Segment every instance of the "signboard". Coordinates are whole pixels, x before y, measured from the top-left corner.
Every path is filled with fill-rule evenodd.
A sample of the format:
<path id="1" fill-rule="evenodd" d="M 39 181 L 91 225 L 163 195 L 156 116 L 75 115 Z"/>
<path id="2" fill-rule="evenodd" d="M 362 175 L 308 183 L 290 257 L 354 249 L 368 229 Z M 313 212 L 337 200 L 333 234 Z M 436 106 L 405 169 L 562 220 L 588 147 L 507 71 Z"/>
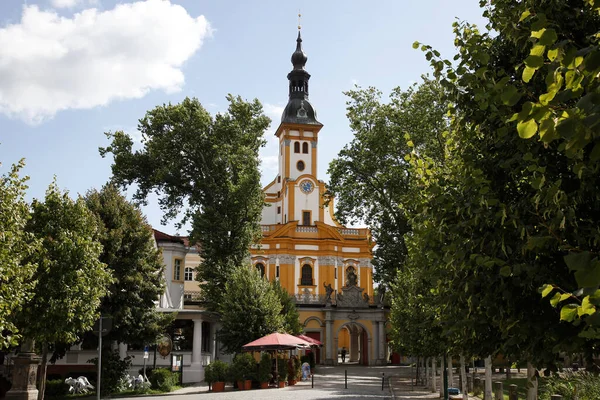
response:
<path id="1" fill-rule="evenodd" d="M 172 354 L 172 372 L 178 372 L 181 370 L 183 358 L 183 355 Z"/>
<path id="2" fill-rule="evenodd" d="M 145 346 L 144 349 L 144 354 L 143 358 L 146 359 L 150 358 L 149 357 L 149 355 L 148 346 Z"/>
<path id="3" fill-rule="evenodd" d="M 164 358 L 168 356 L 171 353 L 172 349 L 172 341 L 169 335 L 165 334 L 157 341 L 157 346 L 159 354 Z"/>
<path id="4" fill-rule="evenodd" d="M 108 316 L 103 316 L 102 319 L 102 335 L 103 337 L 107 335 L 111 330 L 113 321 L 112 317 Z M 100 317 L 94 324 L 92 330 L 93 334 L 97 336 L 99 335 L 99 329 Z"/>

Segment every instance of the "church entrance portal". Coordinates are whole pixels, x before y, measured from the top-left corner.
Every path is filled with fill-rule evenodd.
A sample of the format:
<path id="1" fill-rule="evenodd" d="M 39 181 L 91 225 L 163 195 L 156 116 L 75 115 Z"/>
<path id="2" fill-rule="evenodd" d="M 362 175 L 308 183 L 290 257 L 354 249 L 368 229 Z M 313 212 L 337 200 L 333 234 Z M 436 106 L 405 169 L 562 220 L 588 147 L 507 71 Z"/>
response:
<path id="1" fill-rule="evenodd" d="M 347 351 L 345 364 L 346 363 L 368 366 L 369 364 L 369 341 L 370 343 L 368 332 L 361 324 L 354 322 L 349 322 L 341 326 L 337 333 L 337 341 L 339 348 L 337 350 L 337 354 L 341 354 L 342 347 L 345 347 Z M 341 358 L 338 359 L 338 364 L 341 363 Z"/>

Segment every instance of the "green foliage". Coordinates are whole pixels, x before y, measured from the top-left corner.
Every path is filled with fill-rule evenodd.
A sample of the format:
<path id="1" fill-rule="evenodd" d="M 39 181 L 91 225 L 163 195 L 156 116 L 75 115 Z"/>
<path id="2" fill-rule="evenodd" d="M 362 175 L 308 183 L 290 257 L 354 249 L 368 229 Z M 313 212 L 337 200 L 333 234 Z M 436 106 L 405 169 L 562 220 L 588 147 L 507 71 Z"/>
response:
<path id="1" fill-rule="evenodd" d="M 34 200 L 32 207 L 32 216 L 27 225 L 27 230 L 37 237 L 42 243 L 42 248 L 30 259 L 38 265 L 34 277 L 37 281 L 35 294 L 19 314 L 21 330 L 25 336 L 41 343 L 50 343 L 59 342 L 72 343 L 78 340 L 78 335 L 90 329 L 97 318 L 101 298 L 106 294 L 107 286 L 111 281 L 110 273 L 99 259 L 103 247 L 98 241 L 98 228 L 94 217 L 81 198 L 74 201 L 66 193 L 62 194 L 54 182 L 47 191 L 44 202 Z"/>
<path id="2" fill-rule="evenodd" d="M 144 137 L 142 150 L 133 151 L 133 139 L 121 131 L 106 134 L 111 141 L 109 147 L 99 149 L 102 156 L 111 153 L 115 156 L 112 168 L 114 182 L 125 187 L 135 183 L 138 187 L 134 199 L 144 203 L 150 193 L 155 191 L 162 195 L 159 202 L 164 212 L 164 220 L 169 220 L 183 212 L 182 224 L 190 220 L 192 227 L 190 238 L 193 243 L 201 243 L 200 252 L 203 262 L 197 276 L 202 288 L 203 295 L 210 310 L 216 310 L 224 293 L 225 285 L 233 270 L 242 264 L 249 254 L 250 246 L 262 237 L 259 225 L 264 201 L 260 180 L 258 151 L 264 144 L 263 134 L 271 120 L 263 114 L 262 106 L 259 101 L 245 102 L 239 97 L 228 95 L 229 107 L 227 112 L 218 114 L 213 118 L 196 99 L 185 98 L 181 104 L 159 106 L 147 112 L 145 117 L 139 121 L 139 128 Z"/>
<path id="3" fill-rule="evenodd" d="M 562 396 L 564 400 L 594 400 L 600 398 L 600 375 L 584 372 L 572 372 L 559 375 L 555 374 L 546 379 L 545 386 L 540 395 L 540 400 L 550 400 L 551 395 L 557 394 Z"/>
<path id="4" fill-rule="evenodd" d="M 404 236 L 410 229 L 407 219 L 412 207 L 411 187 L 414 183 L 408 170 L 408 155 L 414 151 L 440 161 L 444 158 L 444 131 L 448 130 L 445 115 L 448 103 L 443 99 L 440 84 L 425 77 L 421 85 L 415 84 L 404 91 L 399 88 L 393 89 L 389 103 L 381 103 L 381 92 L 372 87 L 353 90 L 345 93 L 350 99 L 347 104 L 347 114 L 354 137 L 353 141 L 342 150 L 329 166 L 330 182 L 328 188 L 337 200 L 336 217 L 344 223 L 361 222 L 369 225 L 377 246 L 374 252 L 374 278 L 384 289 L 394 280 L 397 269 L 403 265 L 407 254 Z"/>
<path id="5" fill-rule="evenodd" d="M 248 380 L 252 380 L 256 378 L 256 363 L 254 359 L 250 353 L 241 353 L 236 355 L 231 366 L 231 373 L 233 381 Z"/>
<path id="6" fill-rule="evenodd" d="M 261 383 L 270 381 L 272 378 L 272 360 L 269 354 L 265 352 L 266 353 L 262 353 L 260 362 L 259 364 L 258 379 Z"/>
<path id="7" fill-rule="evenodd" d="M 303 329 L 300 320 L 296 305 L 292 297 L 285 288 L 283 288 L 278 280 L 272 280 L 271 285 L 272 289 L 278 297 L 282 306 L 281 312 L 284 322 L 283 331 L 289 334 L 298 335 L 302 333 Z"/>
<path id="8" fill-rule="evenodd" d="M 69 386 L 61 378 L 56 380 L 50 380 L 46 381 L 45 392 L 45 397 L 61 397 L 66 396 L 69 392 Z"/>
<path id="9" fill-rule="evenodd" d="M 205 381 L 209 384 L 216 382 L 226 382 L 230 374 L 229 370 L 230 368 L 229 364 L 219 360 L 213 360 L 209 365 L 205 367 Z"/>
<path id="10" fill-rule="evenodd" d="M 262 278 L 257 270 L 248 266 L 243 266 L 235 269 L 226 284 L 225 292 L 219 307 L 222 326 L 219 337 L 225 351 L 229 353 L 240 352 L 243 345 L 271 333 L 284 330 L 284 319 L 281 313 L 282 307 L 280 299 L 268 281 Z"/>
<path id="11" fill-rule="evenodd" d="M 174 314 L 160 313 L 156 311 L 155 301 L 164 292 L 164 267 L 159 250 L 155 248 L 152 230 L 139 208 L 127 201 L 114 185 L 105 185 L 101 191 L 92 190 L 86 194 L 85 199 L 87 206 L 97 217 L 100 233 L 100 241 L 103 246 L 100 261 L 106 264 L 114 279 L 107 296 L 103 299 L 101 311 L 104 315 L 111 315 L 113 321 L 112 330 L 105 339 L 142 346 L 154 342 L 174 318 Z"/>
<path id="12" fill-rule="evenodd" d="M 165 392 L 169 392 L 173 390 L 173 388 L 179 384 L 179 378 L 178 373 L 175 373 L 165 368 L 157 368 L 152 370 L 150 374 L 148 375 L 148 379 L 152 385 L 151 388 L 159 390 Z"/>
<path id="13" fill-rule="evenodd" d="M 29 207 L 25 200 L 26 182 L 28 178 L 22 178 L 18 175 L 24 164 L 22 159 L 17 165 L 13 165 L 9 173 L 0 176 L 0 306 L 0 349 L 17 345 L 20 334 L 14 317 L 31 297 L 36 281 L 32 278 L 37 266 L 31 259 L 32 255 L 38 251 L 40 244 L 31 233 L 26 231 L 25 227 L 30 216 Z"/>
<path id="14" fill-rule="evenodd" d="M 121 389 L 121 380 L 126 377 L 128 371 L 132 364 L 131 356 L 128 356 L 123 359 L 120 358 L 118 350 L 112 350 L 104 347 L 102 351 L 101 392 L 103 396 L 119 392 Z M 89 360 L 87 362 L 98 366 L 98 358 L 96 357 Z"/>
<path id="15" fill-rule="evenodd" d="M 281 382 L 287 381 L 288 373 L 287 364 L 287 360 L 284 358 L 278 358 L 277 361 L 277 365 L 278 381 Z"/>

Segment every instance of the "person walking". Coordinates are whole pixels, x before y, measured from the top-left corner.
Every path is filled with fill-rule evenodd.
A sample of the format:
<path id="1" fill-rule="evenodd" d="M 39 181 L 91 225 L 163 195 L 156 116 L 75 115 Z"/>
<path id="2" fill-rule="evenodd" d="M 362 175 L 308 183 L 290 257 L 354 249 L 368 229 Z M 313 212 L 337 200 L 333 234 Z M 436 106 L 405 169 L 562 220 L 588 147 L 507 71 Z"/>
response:
<path id="1" fill-rule="evenodd" d="M 344 346 L 341 351 L 342 364 L 343 363 L 345 363 L 346 353 L 347 352 Z"/>

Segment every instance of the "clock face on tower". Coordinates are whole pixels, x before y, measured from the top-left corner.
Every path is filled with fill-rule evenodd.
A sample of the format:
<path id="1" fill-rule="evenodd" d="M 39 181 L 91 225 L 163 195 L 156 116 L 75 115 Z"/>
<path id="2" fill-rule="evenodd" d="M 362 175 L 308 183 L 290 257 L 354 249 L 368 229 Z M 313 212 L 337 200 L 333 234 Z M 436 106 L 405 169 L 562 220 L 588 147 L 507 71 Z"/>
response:
<path id="1" fill-rule="evenodd" d="M 302 192 L 306 194 L 307 194 L 311 193 L 314 189 L 314 184 L 309 180 L 304 180 L 300 182 L 299 186 Z"/>

